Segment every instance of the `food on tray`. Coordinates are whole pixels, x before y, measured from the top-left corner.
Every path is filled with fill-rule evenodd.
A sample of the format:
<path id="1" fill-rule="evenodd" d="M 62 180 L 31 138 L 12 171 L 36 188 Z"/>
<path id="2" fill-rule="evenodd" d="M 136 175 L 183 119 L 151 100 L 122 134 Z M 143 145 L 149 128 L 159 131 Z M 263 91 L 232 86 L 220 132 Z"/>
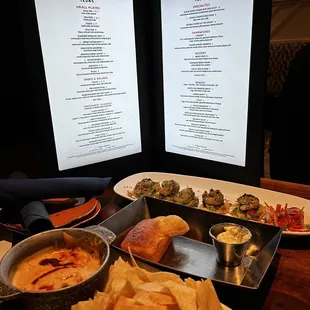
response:
<path id="1" fill-rule="evenodd" d="M 288 231 L 306 232 L 310 232 L 309 224 L 305 224 L 304 219 L 304 213 L 303 208 L 293 207 L 288 207 L 286 203 L 284 207 L 280 204 L 277 204 L 275 209 L 271 206 L 265 203 L 266 206 L 265 211 L 265 223 L 270 224 L 281 227 L 285 230 Z"/>
<path id="2" fill-rule="evenodd" d="M 62 246 L 51 246 L 41 250 L 26 258 L 19 264 L 15 268 L 11 281 L 14 286 L 26 291 L 51 291 L 74 285 L 90 277 L 100 267 L 101 263 L 98 246 L 84 245 L 83 240 L 79 246 L 79 240 L 64 233 L 65 244 Z"/>
<path id="3" fill-rule="evenodd" d="M 195 193 L 191 187 L 188 187 L 182 190 L 174 196 L 171 200 L 172 202 L 184 205 L 191 207 L 198 207 L 199 203 L 199 198 L 195 196 Z"/>
<path id="4" fill-rule="evenodd" d="M 210 279 L 198 281 L 188 278 L 183 281 L 178 275 L 167 272 L 150 272 L 138 267 L 133 259 L 133 267 L 128 263 L 119 258 L 109 269 L 108 280 L 103 293 L 97 291 L 93 299 L 82 301 L 71 307 L 71 310 L 158 310 L 215 310 L 223 310 L 222 306 L 217 296 L 216 292 Z"/>
<path id="5" fill-rule="evenodd" d="M 199 207 L 200 209 L 222 214 L 226 214 L 243 219 L 246 219 L 268 224 L 282 227 L 285 231 L 310 232 L 310 224 L 304 224 L 304 213 L 303 208 L 291 207 L 278 205 L 274 208 L 266 203 L 263 205 L 260 203 L 259 198 L 249 193 L 245 193 L 237 199 L 236 203 L 232 205 L 229 201 L 225 199 L 223 193 L 219 190 L 210 189 L 210 191 L 205 190 L 201 197 L 201 203 L 199 203 L 199 199 L 196 195 L 194 190 L 190 186 L 180 190 L 180 184 L 175 180 L 171 179 L 160 182 L 156 182 L 149 178 L 144 178 L 136 184 L 132 192 L 128 191 L 130 197 L 138 198 L 143 195 L 152 197 L 191 207 Z"/>
<path id="6" fill-rule="evenodd" d="M 132 197 L 138 198 L 142 196 L 153 196 L 151 195 L 155 194 L 155 189 L 159 184 L 158 182 L 154 182 L 152 179 L 148 178 L 144 178 L 136 184 L 132 192 L 128 191 L 128 195 L 131 197 L 134 196 Z"/>
<path id="7" fill-rule="evenodd" d="M 155 182 L 149 178 L 144 178 L 135 185 L 133 191 L 127 191 L 129 197 L 138 198 L 142 196 L 150 196 L 158 199 L 165 200 L 184 205 L 192 207 L 198 207 L 199 203 L 199 198 L 195 196 L 195 193 L 192 188 L 188 187 L 180 191 L 180 187 L 179 183 L 172 179 L 170 180 L 164 180 L 160 186 L 160 182 Z"/>
<path id="8" fill-rule="evenodd" d="M 216 239 L 221 242 L 232 244 L 237 244 L 244 243 L 251 239 L 251 235 L 248 229 L 244 228 L 241 226 L 233 225 L 229 225 L 231 226 L 225 226 L 224 229 L 225 231 L 219 234 Z"/>
<path id="9" fill-rule="evenodd" d="M 249 219 L 253 220 L 260 221 L 262 216 L 264 215 L 264 206 L 260 204 L 260 202 L 258 198 L 250 194 L 245 193 L 237 199 L 237 201 L 233 206 L 234 208 L 232 212 L 232 215 L 238 217 L 238 218 Z"/>
<path id="10" fill-rule="evenodd" d="M 205 190 L 203 194 L 202 195 L 202 205 L 199 207 L 202 209 L 206 209 L 206 210 L 218 213 L 225 214 L 229 212 L 229 209 L 231 205 L 229 202 L 224 199 L 224 195 L 222 194 L 220 190 L 216 190 L 210 189 L 210 191 Z"/>
<path id="11" fill-rule="evenodd" d="M 146 219 L 138 223 L 134 228 L 130 230 L 121 244 L 121 248 L 125 250 L 129 249 L 135 254 L 155 262 L 159 262 L 170 244 L 172 236 L 183 235 L 189 231 L 189 225 L 182 219 L 175 215 L 170 215 L 168 216 L 161 216 L 151 219 Z"/>
<path id="12" fill-rule="evenodd" d="M 155 188 L 156 192 L 154 196 L 155 198 L 164 199 L 167 197 L 171 197 L 175 196 L 180 190 L 180 186 L 179 183 L 174 180 L 164 180 L 161 185 L 158 184 Z"/>

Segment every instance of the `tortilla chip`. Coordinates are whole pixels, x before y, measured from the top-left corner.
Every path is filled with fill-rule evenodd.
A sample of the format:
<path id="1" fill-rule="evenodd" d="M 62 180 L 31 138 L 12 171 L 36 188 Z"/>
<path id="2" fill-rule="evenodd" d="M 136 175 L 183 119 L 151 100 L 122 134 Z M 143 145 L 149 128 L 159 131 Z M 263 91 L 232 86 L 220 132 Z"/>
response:
<path id="1" fill-rule="evenodd" d="M 132 269 L 135 270 L 135 271 L 144 282 L 165 282 L 171 280 L 182 285 L 184 285 L 184 283 L 180 277 L 180 276 L 177 275 L 169 272 L 149 272 L 141 268 L 137 267 L 133 267 Z"/>
<path id="2" fill-rule="evenodd" d="M 138 279 L 144 283 L 146 282 L 150 282 L 148 277 L 147 273 L 144 272 L 146 271 L 138 267 L 132 267 L 130 270 L 126 271 L 126 277 L 129 277 L 131 279 L 135 279 L 135 281 L 138 281 Z M 139 284 L 141 284 L 140 282 Z"/>
<path id="3" fill-rule="evenodd" d="M 198 310 L 221 310 L 223 309 L 221 304 L 219 300 L 213 285 L 210 279 L 209 279 L 205 281 L 198 281 L 197 284 L 197 296 Z"/>
<path id="4" fill-rule="evenodd" d="M 163 293 L 167 292 L 167 289 L 161 284 L 157 282 L 148 282 L 150 283 L 145 283 L 140 285 L 136 287 L 135 288 L 136 293 L 139 293 L 141 291 L 152 292 Z"/>
<path id="5" fill-rule="evenodd" d="M 120 256 L 119 258 L 114 264 L 110 266 L 109 271 L 108 280 L 104 290 L 105 293 L 111 293 L 112 291 L 112 284 L 115 280 L 114 288 L 116 285 L 119 286 L 121 285 L 118 283 L 123 283 L 123 285 L 125 285 L 126 279 L 124 278 L 124 274 L 126 270 L 128 270 L 132 268 L 129 263 L 125 262 Z"/>
<path id="6" fill-rule="evenodd" d="M 131 251 L 130 247 L 128 245 L 128 250 L 131 260 L 132 266 L 137 267 L 138 267 L 138 265 L 135 260 Z"/>
<path id="7" fill-rule="evenodd" d="M 71 307 L 71 310 L 86 310 L 84 309 L 91 310 L 113 310 L 114 308 L 114 303 L 112 295 L 96 292 L 93 300 L 91 299 L 84 301 L 79 302 Z"/>
<path id="8" fill-rule="evenodd" d="M 197 309 L 196 296 L 196 290 L 193 289 L 184 285 L 185 284 L 182 285 L 178 284 L 171 280 L 160 284 L 162 285 L 168 289 L 176 300 L 178 305 L 181 310 L 193 310 Z"/>
<path id="9" fill-rule="evenodd" d="M 191 288 L 196 290 L 197 286 L 197 282 L 195 281 L 191 278 L 186 278 L 184 281 L 186 285 L 187 286 Z"/>
<path id="10" fill-rule="evenodd" d="M 148 278 L 149 282 L 163 282 L 172 281 L 181 285 L 184 285 L 184 283 L 180 277 L 180 276 L 177 275 L 169 272 L 148 272 L 142 269 Z"/>
<path id="11" fill-rule="evenodd" d="M 123 279 L 115 279 L 111 284 L 111 293 L 114 294 L 118 294 L 126 297 L 131 298 L 135 295 L 135 291 L 133 287 L 130 282 L 125 278 Z"/>
<path id="12" fill-rule="evenodd" d="M 137 304 L 135 300 L 134 299 L 130 299 L 122 296 L 120 296 L 115 306 L 114 310 L 157 310 L 155 309 L 162 310 L 168 310 L 167 307 L 163 306 L 157 306 L 159 305 L 154 306 L 150 306 L 142 305 Z"/>
<path id="13" fill-rule="evenodd" d="M 94 308 L 100 310 L 113 310 L 114 308 L 114 303 L 113 296 L 112 294 L 108 294 L 102 293 L 97 291 L 95 294 L 94 301 L 93 299 Z"/>
<path id="14" fill-rule="evenodd" d="M 140 292 L 136 294 L 133 298 L 139 303 L 139 300 L 147 300 L 152 302 L 153 304 L 158 305 L 175 305 L 177 304 L 175 298 L 169 295 L 164 294 L 155 292 L 140 291 Z"/>
<path id="15" fill-rule="evenodd" d="M 93 301 L 94 300 L 90 299 L 86 301 L 81 301 L 76 304 L 71 306 L 71 310 L 83 310 L 87 309 L 91 310 L 95 310 L 94 306 Z"/>
<path id="16" fill-rule="evenodd" d="M 132 298 L 135 300 L 136 304 L 143 305 L 151 307 L 156 307 L 158 304 L 151 300 L 151 299 L 148 294 L 150 293 L 143 291 L 141 291 Z"/>

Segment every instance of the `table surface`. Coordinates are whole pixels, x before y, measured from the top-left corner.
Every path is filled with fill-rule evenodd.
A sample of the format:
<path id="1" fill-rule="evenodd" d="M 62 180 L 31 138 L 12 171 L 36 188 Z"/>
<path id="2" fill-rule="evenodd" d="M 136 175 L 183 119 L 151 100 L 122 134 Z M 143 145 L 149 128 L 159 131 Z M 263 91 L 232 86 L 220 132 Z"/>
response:
<path id="1" fill-rule="evenodd" d="M 306 236 L 294 238 L 282 238 L 277 252 L 258 290 L 250 290 L 237 287 L 233 287 L 218 283 L 214 283 L 221 302 L 235 310 L 246 310 L 250 309 L 265 310 L 310 310 L 310 237 Z M 107 188 L 104 195 L 97 200 L 104 202 L 105 206 L 115 204 L 121 207 L 126 205 L 130 202 L 115 194 L 111 188 Z M 8 244 L 0 240 L 4 250 L 8 250 Z M 104 211 L 98 216 L 98 222 L 103 221 Z"/>
<path id="2" fill-rule="evenodd" d="M 263 308 L 264 310 L 275 309 L 310 309 L 310 250 L 304 249 L 285 249 L 281 247 L 277 252 L 279 256 L 277 264 L 278 264 L 274 280 L 268 293 L 266 301 Z M 310 243 L 309 238 L 303 241 L 308 243 L 308 248 Z M 299 244 L 303 242 L 297 242 L 292 240 L 291 243 L 291 248 L 294 242 Z"/>

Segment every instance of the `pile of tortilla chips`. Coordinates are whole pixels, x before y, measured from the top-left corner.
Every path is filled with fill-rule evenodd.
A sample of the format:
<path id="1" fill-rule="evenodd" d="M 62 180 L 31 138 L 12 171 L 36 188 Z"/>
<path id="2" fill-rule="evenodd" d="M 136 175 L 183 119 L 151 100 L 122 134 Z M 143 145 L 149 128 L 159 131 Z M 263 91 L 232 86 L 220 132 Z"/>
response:
<path id="1" fill-rule="evenodd" d="M 179 310 L 221 310 L 223 309 L 219 301 L 211 281 L 209 279 L 205 281 L 195 281 L 190 278 L 183 280 L 175 274 L 166 272 L 149 272 L 137 266 L 136 262 L 132 259 L 132 266 L 120 257 L 110 268 L 108 280 L 104 292 L 96 292 L 94 298 L 87 301 L 82 301 L 71 307 L 71 310 L 124 310 Z"/>

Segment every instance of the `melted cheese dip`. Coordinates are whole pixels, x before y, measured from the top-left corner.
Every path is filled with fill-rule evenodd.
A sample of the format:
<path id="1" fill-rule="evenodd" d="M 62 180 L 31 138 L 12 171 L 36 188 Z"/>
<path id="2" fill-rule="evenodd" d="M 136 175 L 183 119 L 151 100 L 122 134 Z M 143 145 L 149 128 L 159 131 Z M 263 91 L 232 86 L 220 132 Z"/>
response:
<path id="1" fill-rule="evenodd" d="M 16 268 L 11 281 L 14 286 L 24 290 L 33 291 L 50 291 L 59 289 L 68 286 L 74 285 L 90 277 L 101 265 L 98 251 L 93 251 L 93 253 L 89 253 L 81 248 L 77 247 L 72 249 L 64 248 L 57 249 L 54 247 L 49 247 L 39 251 L 23 260 Z"/>
<path id="2" fill-rule="evenodd" d="M 251 234 L 249 233 L 247 229 L 237 226 L 228 226 L 224 227 L 225 232 L 220 233 L 217 237 L 217 240 L 221 242 L 232 244 L 238 244 L 243 243 L 247 241 L 251 238 Z"/>

